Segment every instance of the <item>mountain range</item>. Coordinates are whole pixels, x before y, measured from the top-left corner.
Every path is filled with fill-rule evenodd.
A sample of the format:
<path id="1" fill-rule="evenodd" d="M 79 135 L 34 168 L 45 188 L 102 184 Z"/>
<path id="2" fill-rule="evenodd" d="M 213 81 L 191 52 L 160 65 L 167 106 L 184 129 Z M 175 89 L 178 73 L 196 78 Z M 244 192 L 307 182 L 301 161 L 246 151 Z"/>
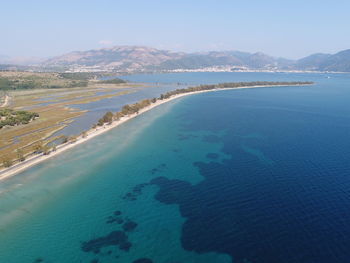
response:
<path id="1" fill-rule="evenodd" d="M 298 60 L 293 60 L 274 57 L 260 52 L 254 53 L 235 51 L 219 51 L 188 53 L 182 52 L 176 52 L 141 46 L 116 46 L 110 48 L 96 49 L 85 51 L 75 51 L 59 56 L 40 61 L 33 64 L 42 68 L 68 69 L 72 70 L 95 71 L 101 70 L 106 71 L 121 71 L 126 72 L 184 70 L 217 69 L 242 70 L 287 70 L 320 71 L 350 72 L 350 49 L 333 54 L 317 53 Z M 0 63 L 5 60 L 8 65 L 11 59 L 0 55 Z"/>
<path id="2" fill-rule="evenodd" d="M 245 69 L 267 69 L 286 68 L 294 62 L 286 59 L 272 57 L 260 52 L 256 53 L 252 53 L 236 51 L 218 51 L 190 53 L 180 52 L 175 52 L 140 46 L 117 46 L 110 48 L 98 49 L 86 51 L 76 51 L 52 58 L 41 64 L 46 67 L 82 67 L 99 68 L 108 70 L 125 71 L 151 71 L 174 70 L 191 70 L 216 67 L 225 67 Z"/>

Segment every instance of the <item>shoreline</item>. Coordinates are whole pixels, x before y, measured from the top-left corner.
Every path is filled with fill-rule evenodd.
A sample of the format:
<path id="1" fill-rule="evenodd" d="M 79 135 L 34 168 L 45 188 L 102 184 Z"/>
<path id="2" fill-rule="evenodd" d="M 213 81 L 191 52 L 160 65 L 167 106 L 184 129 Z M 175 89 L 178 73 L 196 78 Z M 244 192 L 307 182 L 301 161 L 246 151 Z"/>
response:
<path id="1" fill-rule="evenodd" d="M 161 74 L 192 73 L 223 73 L 221 72 L 230 73 L 276 73 L 295 74 L 350 74 L 350 72 L 342 71 L 305 71 L 299 70 L 301 71 L 295 70 L 296 71 L 290 70 L 292 71 L 284 70 L 239 70 L 235 71 L 229 70 L 206 70 L 200 69 L 196 70 L 186 69 L 180 69 L 178 70 L 164 70 L 148 72 L 144 72 L 142 71 L 138 72 L 134 72 L 122 74 L 117 74 L 117 76 L 124 76 L 138 74 Z"/>
<path id="2" fill-rule="evenodd" d="M 86 142 L 93 138 L 110 130 L 117 127 L 122 124 L 144 113 L 149 111 L 154 108 L 171 101 L 182 97 L 201 93 L 221 91 L 228 90 L 243 89 L 262 88 L 278 87 L 301 86 L 307 86 L 305 85 L 258 85 L 256 86 L 248 86 L 228 88 L 223 88 L 208 90 L 204 90 L 185 93 L 179 94 L 163 100 L 158 100 L 150 105 L 140 110 L 139 113 L 135 113 L 124 117 L 117 121 L 113 121 L 111 125 L 106 125 L 93 129 L 88 130 L 86 137 L 78 136 L 76 142 L 68 142 L 57 146 L 56 152 L 50 152 L 47 156 L 42 153 L 29 157 L 23 162 L 17 163 L 12 166 L 8 168 L 4 168 L 0 170 L 0 181 L 7 179 L 35 165 L 53 157 L 78 145 Z"/>

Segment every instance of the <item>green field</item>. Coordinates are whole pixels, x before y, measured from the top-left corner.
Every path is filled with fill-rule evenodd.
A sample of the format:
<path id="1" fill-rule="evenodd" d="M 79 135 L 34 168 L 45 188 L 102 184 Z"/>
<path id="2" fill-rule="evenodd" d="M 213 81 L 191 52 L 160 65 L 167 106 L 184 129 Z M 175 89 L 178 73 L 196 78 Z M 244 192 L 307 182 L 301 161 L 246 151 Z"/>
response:
<path id="1" fill-rule="evenodd" d="M 0 71 L 0 90 L 13 90 L 36 89 L 49 89 L 68 88 L 83 87 L 87 87 L 90 81 L 99 82 L 106 84 L 116 84 L 125 83 L 125 81 L 118 79 L 100 81 L 97 79 L 107 74 L 99 73 L 49 73 L 45 72 L 41 73 L 37 72 L 27 72 L 5 71 Z"/>

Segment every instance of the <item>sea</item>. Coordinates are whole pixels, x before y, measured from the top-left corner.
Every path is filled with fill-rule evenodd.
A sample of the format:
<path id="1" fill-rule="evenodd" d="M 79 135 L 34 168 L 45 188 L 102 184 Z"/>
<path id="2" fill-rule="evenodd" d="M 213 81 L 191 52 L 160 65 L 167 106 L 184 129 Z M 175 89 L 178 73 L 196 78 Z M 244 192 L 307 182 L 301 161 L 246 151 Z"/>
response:
<path id="1" fill-rule="evenodd" d="M 113 263 L 318 263 L 349 263 L 350 257 L 350 75 L 325 73 L 231 73 L 189 73 L 128 75 L 121 77 L 131 82 L 154 83 L 158 86 L 181 85 L 188 86 L 201 84 L 243 81 L 314 81 L 312 86 L 269 87 L 209 92 L 183 97 L 157 107 L 122 125 L 35 166 L 0 183 L 0 263 Z"/>

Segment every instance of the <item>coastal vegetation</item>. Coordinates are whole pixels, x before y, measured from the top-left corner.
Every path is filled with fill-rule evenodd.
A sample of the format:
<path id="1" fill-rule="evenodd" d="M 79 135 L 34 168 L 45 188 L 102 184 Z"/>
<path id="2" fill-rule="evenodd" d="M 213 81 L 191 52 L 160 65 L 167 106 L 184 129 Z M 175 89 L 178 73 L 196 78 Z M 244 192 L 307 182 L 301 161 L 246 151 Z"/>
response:
<path id="1" fill-rule="evenodd" d="M 108 124 L 112 123 L 112 122 L 114 118 L 114 114 L 112 112 L 108 112 L 100 119 L 99 120 L 97 124 L 98 126 L 102 126 L 106 123 L 110 123 Z"/>
<path id="2" fill-rule="evenodd" d="M 12 166 L 13 164 L 13 162 L 11 158 L 5 156 L 5 157 L 2 158 L 2 163 L 4 168 L 7 168 Z"/>
<path id="3" fill-rule="evenodd" d="M 59 89 L 66 88 L 87 87 L 90 82 L 95 82 L 103 84 L 121 84 L 126 82 L 118 78 L 114 78 L 109 80 L 99 80 L 99 78 L 104 77 L 106 74 L 98 73 L 64 73 L 34 72 L 1 71 L 0 72 L 0 90 L 17 90 L 40 89 Z"/>
<path id="4" fill-rule="evenodd" d="M 14 116 L 6 117 L 7 121 L 2 123 L 0 131 L 0 170 L 4 165 L 3 158 L 5 157 L 13 161 L 12 164 L 18 163 L 21 159 L 17 153 L 19 148 L 26 160 L 34 154 L 33 146 L 40 141 L 50 146 L 54 143 L 66 143 L 70 139 L 56 133 L 71 124 L 78 117 L 84 115 L 86 111 L 75 108 L 70 105 L 79 105 L 92 103 L 134 92 L 142 85 L 124 84 L 102 84 L 97 80 L 89 80 L 89 85 L 86 87 L 51 89 L 29 89 L 0 91 L 0 111 L 16 112 L 20 112 L 24 111 L 28 114 L 19 114 L 20 118 L 16 120 Z M 35 113 L 40 116 L 28 120 L 29 113 Z M 5 117 L 0 116 L 0 120 L 4 121 Z M 5 161 L 6 165 L 10 163 Z M 65 134 L 69 136 L 73 134 Z M 55 151 L 51 148 L 50 151 Z M 36 154 L 43 154 L 41 152 Z M 3 105 L 7 106 L 2 108 Z M 19 119 L 21 124 L 19 125 Z"/>
<path id="5" fill-rule="evenodd" d="M 88 85 L 88 81 L 77 76 L 76 78 L 69 77 L 61 73 L 48 73 L 26 72 L 6 71 L 2 71 L 0 74 L 0 90 L 17 90 L 40 89 L 51 89 L 64 88 L 85 87 Z"/>
<path id="6" fill-rule="evenodd" d="M 32 121 L 39 117 L 39 114 L 34 112 L 30 112 L 21 110 L 22 111 L 17 111 L 10 109 L 3 109 L 1 110 L 0 111 L 0 129 L 8 125 L 9 126 L 13 126 L 23 124 L 27 124 Z"/>
<path id="7" fill-rule="evenodd" d="M 116 84 L 127 83 L 123 80 L 118 78 L 112 78 L 114 79 L 100 80 L 99 83 L 104 84 Z"/>
<path id="8" fill-rule="evenodd" d="M 123 106 L 121 110 L 115 114 L 115 119 L 118 120 L 122 117 L 132 114 L 138 113 L 142 109 L 152 104 L 157 102 L 159 100 L 164 100 L 177 95 L 182 94 L 194 92 L 207 91 L 213 90 L 228 89 L 245 87 L 264 86 L 283 86 L 294 85 L 292 86 L 299 85 L 310 85 L 314 82 L 277 82 L 259 81 L 254 82 L 244 82 L 224 83 L 208 85 L 202 85 L 180 89 L 177 89 L 160 95 L 159 98 L 145 99 L 133 104 L 128 104 Z"/>
<path id="9" fill-rule="evenodd" d="M 76 80 L 88 80 L 97 79 L 105 76 L 106 75 L 102 73 L 88 72 L 76 72 L 72 73 L 66 72 L 68 73 L 57 73 L 57 74 L 60 78 Z"/>
<path id="10" fill-rule="evenodd" d="M 159 99 L 166 99 L 171 97 L 172 96 L 180 94 L 193 92 L 204 91 L 219 89 L 236 88 L 244 87 L 263 86 L 283 86 L 294 85 L 292 86 L 299 85 L 309 85 L 314 83 L 312 82 L 278 82 L 260 81 L 257 81 L 253 82 L 244 82 L 224 83 L 208 85 L 202 85 L 180 89 L 177 89 L 160 95 Z"/>
<path id="11" fill-rule="evenodd" d="M 92 128 L 92 130 L 97 129 L 107 124 L 108 125 L 112 124 L 114 121 L 118 121 L 125 117 L 131 116 L 137 114 L 141 111 L 152 105 L 179 95 L 188 93 L 209 91 L 249 87 L 285 86 L 308 85 L 313 84 L 313 82 L 263 82 L 257 81 L 255 82 L 246 82 L 224 83 L 212 85 L 202 85 L 180 89 L 178 89 L 162 94 L 157 98 L 145 99 L 133 104 L 127 104 L 122 107 L 121 110 L 115 113 L 109 112 L 105 113 Z M 56 150 L 56 145 L 50 145 L 50 140 L 44 140 L 39 136 L 37 137 L 29 137 L 33 139 L 27 141 L 23 148 L 17 147 L 14 151 L 17 155 L 12 155 L 12 158 L 7 155 L 2 160 L 2 167 L 10 167 L 15 163 L 24 161 L 27 156 L 35 154 L 40 154 L 47 155 Z M 88 137 L 90 131 L 83 131 L 82 133 L 76 136 L 61 136 L 61 144 L 73 144 L 82 138 Z M 28 149 L 27 145 L 32 145 L 32 150 Z M 33 133 L 30 134 L 33 136 Z"/>
<path id="12" fill-rule="evenodd" d="M 17 149 L 16 151 L 17 155 L 17 159 L 19 162 L 23 162 L 25 159 L 25 157 L 22 149 Z"/>

